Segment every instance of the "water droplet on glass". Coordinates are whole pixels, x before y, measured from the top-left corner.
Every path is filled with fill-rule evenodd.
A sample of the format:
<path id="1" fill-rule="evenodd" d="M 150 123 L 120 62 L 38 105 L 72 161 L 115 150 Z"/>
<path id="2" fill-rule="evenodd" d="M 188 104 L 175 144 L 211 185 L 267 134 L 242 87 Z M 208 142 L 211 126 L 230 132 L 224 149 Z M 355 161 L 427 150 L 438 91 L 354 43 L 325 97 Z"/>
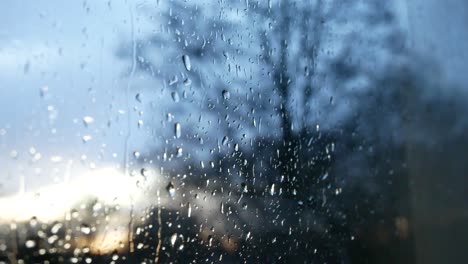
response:
<path id="1" fill-rule="evenodd" d="M 230 92 L 227 90 L 223 90 L 222 93 L 223 99 L 226 100 L 230 99 Z"/>
<path id="2" fill-rule="evenodd" d="M 59 232 L 63 225 L 61 223 L 57 223 L 53 225 L 50 231 L 53 234 L 57 234 Z"/>
<path id="3" fill-rule="evenodd" d="M 36 246 L 36 242 L 33 240 L 28 240 L 25 242 L 25 246 L 28 248 L 32 248 Z"/>
<path id="4" fill-rule="evenodd" d="M 92 136 L 90 135 L 84 135 L 82 138 L 83 142 L 85 143 L 90 141 L 91 139 L 92 141 Z"/>
<path id="5" fill-rule="evenodd" d="M 192 82 L 190 78 L 186 78 L 183 83 L 184 83 L 184 85 L 188 86 L 192 84 Z"/>
<path id="6" fill-rule="evenodd" d="M 94 212 L 97 212 L 101 210 L 103 206 L 102 205 L 102 204 L 98 202 L 94 204 L 92 208 Z"/>
<path id="7" fill-rule="evenodd" d="M 226 136 L 224 136 L 222 140 L 222 145 L 226 145 L 228 141 L 228 137 Z"/>
<path id="8" fill-rule="evenodd" d="M 94 118 L 90 116 L 87 116 L 83 117 L 83 122 L 85 126 L 88 126 L 94 122 Z"/>
<path id="9" fill-rule="evenodd" d="M 181 127 L 180 123 L 176 123 L 174 127 L 175 136 L 176 138 L 180 138 L 181 136 Z"/>
<path id="10" fill-rule="evenodd" d="M 181 157 L 183 153 L 183 148 L 182 147 L 178 147 L 176 148 L 177 156 L 177 157 Z"/>
<path id="11" fill-rule="evenodd" d="M 49 90 L 49 87 L 47 86 L 43 86 L 42 88 L 41 86 L 40 92 L 40 96 L 43 97 L 46 95 Z"/>
<path id="12" fill-rule="evenodd" d="M 133 155 L 135 158 L 139 158 L 141 154 L 139 153 L 141 152 L 136 151 L 132 153 L 134 154 Z"/>
<path id="13" fill-rule="evenodd" d="M 173 85 L 177 83 L 178 81 L 178 77 L 176 76 L 172 76 L 174 77 L 169 80 L 169 85 Z"/>
<path id="14" fill-rule="evenodd" d="M 243 192 L 247 193 L 248 191 L 247 184 L 243 182 L 242 184 L 241 182 L 241 186 L 242 192 Z"/>
<path id="15" fill-rule="evenodd" d="M 91 233 L 91 229 L 88 225 L 84 224 L 82 224 L 80 228 L 80 230 L 83 234 L 88 235 Z"/>
<path id="16" fill-rule="evenodd" d="M 138 93 L 137 95 L 136 93 L 135 99 L 139 102 L 141 103 L 142 101 L 142 97 L 140 93 Z"/>
<path id="17" fill-rule="evenodd" d="M 326 173 L 322 176 L 321 180 L 326 180 L 328 177 L 328 173 Z"/>
<path id="18" fill-rule="evenodd" d="M 172 99 L 174 102 L 178 102 L 180 101 L 180 97 L 178 92 L 177 91 L 173 91 L 171 94 Z"/>
<path id="19" fill-rule="evenodd" d="M 190 203 L 188 203 L 188 215 L 189 219 L 191 216 L 192 208 Z"/>
<path id="20" fill-rule="evenodd" d="M 177 239 L 177 233 L 173 233 L 175 234 L 172 234 L 170 240 L 172 248 L 173 246 L 174 248 L 175 243 Z"/>
<path id="21" fill-rule="evenodd" d="M 172 122 L 173 118 L 174 120 L 174 115 L 170 113 L 169 112 L 166 116 L 166 120 L 169 122 Z"/>
<path id="22" fill-rule="evenodd" d="M 275 192 L 275 184 L 272 184 L 270 190 L 270 195 L 272 195 L 273 196 Z"/>
<path id="23" fill-rule="evenodd" d="M 146 177 L 150 176 L 150 171 L 145 168 L 142 168 L 140 172 L 142 176 Z"/>
<path id="24" fill-rule="evenodd" d="M 35 227 L 36 226 L 38 222 L 36 217 L 32 217 L 29 223 L 31 227 Z"/>
<path id="25" fill-rule="evenodd" d="M 175 188 L 172 182 L 169 182 L 169 183 L 166 188 L 166 189 L 168 192 L 170 197 L 173 198 L 175 195 Z"/>
<path id="26" fill-rule="evenodd" d="M 190 57 L 187 55 L 183 55 L 182 58 L 184 65 L 187 71 L 190 71 L 191 70 L 191 66 Z"/>

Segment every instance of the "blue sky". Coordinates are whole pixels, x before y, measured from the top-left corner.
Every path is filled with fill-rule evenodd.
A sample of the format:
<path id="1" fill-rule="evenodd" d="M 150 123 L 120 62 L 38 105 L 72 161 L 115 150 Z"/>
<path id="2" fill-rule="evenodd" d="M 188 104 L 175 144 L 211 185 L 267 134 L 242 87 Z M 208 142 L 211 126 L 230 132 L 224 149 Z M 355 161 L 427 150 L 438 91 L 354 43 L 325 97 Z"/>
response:
<path id="1" fill-rule="evenodd" d="M 103 2 L 25 1 L 1 1 L 0 8 L 2 15 L 0 22 L 3 26 L 0 30 L 0 84 L 2 112 L 0 116 L 0 128 L 4 135 L 0 137 L 0 162 L 2 169 L 0 193 L 8 192 L 16 187 L 19 174 L 26 174 L 28 186 L 50 182 L 61 175 L 68 160 L 74 160 L 74 170 L 89 166 L 90 161 L 95 162 L 98 167 L 104 162 L 119 163 L 123 152 L 122 134 L 126 129 L 126 112 L 123 93 L 127 81 L 124 72 L 126 65 L 115 57 L 115 49 L 122 39 L 131 36 L 130 8 L 136 9 L 136 5 L 121 1 Z M 94 123 L 85 128 L 82 121 L 85 116 L 93 116 Z M 84 145 L 82 137 L 90 134 L 93 139 Z M 59 156 L 63 158 L 61 162 L 50 162 L 51 158 Z M 59 168 L 59 172 L 53 177 L 49 172 L 55 167 Z M 17 153 L 17 158 L 13 160 L 9 157 L 12 151 Z M 31 162 L 35 153 L 40 153 L 37 161 Z M 80 162 L 83 154 L 89 158 L 84 163 Z M 37 173 L 37 168 L 42 169 L 42 173 Z M 110 119 L 111 127 L 106 126 Z M 136 28 L 142 24 L 135 23 Z"/>

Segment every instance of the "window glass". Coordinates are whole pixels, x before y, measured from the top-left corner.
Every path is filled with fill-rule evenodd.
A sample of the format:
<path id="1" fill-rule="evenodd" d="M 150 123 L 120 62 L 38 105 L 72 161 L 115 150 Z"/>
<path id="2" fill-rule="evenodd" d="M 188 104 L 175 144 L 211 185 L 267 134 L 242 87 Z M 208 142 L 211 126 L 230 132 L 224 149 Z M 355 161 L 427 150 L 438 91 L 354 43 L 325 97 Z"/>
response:
<path id="1" fill-rule="evenodd" d="M 133 1 L 7 1 L 0 3 L 0 106 L 0 263 L 425 263 L 460 262 L 467 257 L 463 246 L 467 242 L 466 148 L 466 66 L 468 38 L 463 29 L 468 17 L 468 4 L 458 1 L 307 0 Z"/>

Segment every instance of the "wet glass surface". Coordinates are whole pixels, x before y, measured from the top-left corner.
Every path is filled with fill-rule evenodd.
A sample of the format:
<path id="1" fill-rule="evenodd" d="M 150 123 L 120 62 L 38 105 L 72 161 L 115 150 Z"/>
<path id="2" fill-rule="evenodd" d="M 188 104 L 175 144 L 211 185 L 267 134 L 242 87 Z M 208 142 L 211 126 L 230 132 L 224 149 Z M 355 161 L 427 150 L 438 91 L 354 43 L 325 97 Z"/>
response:
<path id="1" fill-rule="evenodd" d="M 414 263 L 462 262 L 467 256 L 463 246 L 468 242 L 467 169 L 466 69 L 468 37 L 465 31 L 468 7 L 464 1 L 382 1 L 374 0 L 254 1 L 250 0 L 194 1 L 8 1 L 0 3 L 0 160 L 0 263 Z"/>

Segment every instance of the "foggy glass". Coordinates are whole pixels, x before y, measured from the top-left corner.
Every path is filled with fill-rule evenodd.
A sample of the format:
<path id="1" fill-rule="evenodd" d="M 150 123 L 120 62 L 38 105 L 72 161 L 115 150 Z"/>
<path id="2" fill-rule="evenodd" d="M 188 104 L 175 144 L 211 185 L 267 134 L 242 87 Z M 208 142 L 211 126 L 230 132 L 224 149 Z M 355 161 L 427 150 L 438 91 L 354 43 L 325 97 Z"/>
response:
<path id="1" fill-rule="evenodd" d="M 467 171 L 466 64 L 468 57 L 468 37 L 464 30 L 468 17 L 468 5 L 463 1 L 304 0 L 140 1 L 40 1 L 7 1 L 0 3 L 0 106 L 0 263 L 415 263 L 463 262 L 468 257 L 464 246 L 468 241 Z"/>

